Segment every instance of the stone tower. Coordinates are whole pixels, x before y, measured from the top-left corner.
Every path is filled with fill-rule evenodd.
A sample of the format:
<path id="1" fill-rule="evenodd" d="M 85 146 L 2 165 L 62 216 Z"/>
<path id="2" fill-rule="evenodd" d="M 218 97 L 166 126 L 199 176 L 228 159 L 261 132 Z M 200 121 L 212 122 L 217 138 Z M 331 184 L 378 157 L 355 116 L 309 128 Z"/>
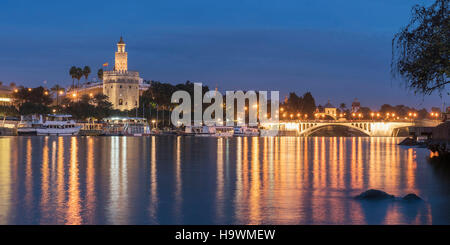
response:
<path id="1" fill-rule="evenodd" d="M 114 70 L 110 71 L 104 71 L 103 76 L 103 93 L 108 96 L 109 100 L 113 104 L 113 109 L 126 110 L 131 110 L 139 106 L 139 79 L 140 81 L 139 73 L 135 71 L 128 71 L 127 62 L 127 52 L 125 52 L 125 44 L 122 37 L 121 38 L 117 45 L 117 51 L 115 54 L 115 65 Z"/>
<path id="2" fill-rule="evenodd" d="M 125 52 L 125 44 L 121 35 L 120 40 L 117 45 L 117 51 L 115 54 L 115 63 L 114 70 L 117 71 L 121 72 L 125 72 L 128 70 L 127 63 L 127 52 Z"/>

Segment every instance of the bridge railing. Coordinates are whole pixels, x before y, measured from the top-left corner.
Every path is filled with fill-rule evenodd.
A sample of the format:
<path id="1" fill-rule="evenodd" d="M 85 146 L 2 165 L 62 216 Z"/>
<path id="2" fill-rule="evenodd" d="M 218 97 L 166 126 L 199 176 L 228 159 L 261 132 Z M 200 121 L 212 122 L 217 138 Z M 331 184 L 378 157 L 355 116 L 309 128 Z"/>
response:
<path id="1" fill-rule="evenodd" d="M 328 123 L 347 123 L 356 122 L 360 123 L 375 122 L 412 122 L 421 121 L 419 120 L 412 120 L 400 119 L 398 120 L 281 120 L 278 122 L 283 123 Z"/>

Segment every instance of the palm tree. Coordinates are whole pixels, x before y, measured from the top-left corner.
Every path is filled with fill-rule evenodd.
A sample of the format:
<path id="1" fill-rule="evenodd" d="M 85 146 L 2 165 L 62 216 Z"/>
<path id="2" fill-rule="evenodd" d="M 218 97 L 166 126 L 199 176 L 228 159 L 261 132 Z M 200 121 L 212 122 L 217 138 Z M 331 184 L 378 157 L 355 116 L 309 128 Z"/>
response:
<path id="1" fill-rule="evenodd" d="M 83 75 L 83 71 L 82 69 L 78 67 L 76 72 L 76 79 L 78 80 L 77 83 L 77 89 L 79 86 L 79 82 L 81 78 L 82 78 L 84 74 Z"/>
<path id="2" fill-rule="evenodd" d="M 74 80 L 77 76 L 77 67 L 73 66 L 70 68 L 69 74 L 72 78 L 73 80 L 72 84 L 72 88 L 74 88 Z"/>
<path id="3" fill-rule="evenodd" d="M 91 70 L 89 66 L 85 66 L 83 69 L 83 74 L 86 80 L 86 83 L 88 78 L 88 77 L 91 72 Z"/>
<path id="4" fill-rule="evenodd" d="M 99 69 L 97 73 L 98 78 L 99 80 L 103 80 L 103 69 Z"/>

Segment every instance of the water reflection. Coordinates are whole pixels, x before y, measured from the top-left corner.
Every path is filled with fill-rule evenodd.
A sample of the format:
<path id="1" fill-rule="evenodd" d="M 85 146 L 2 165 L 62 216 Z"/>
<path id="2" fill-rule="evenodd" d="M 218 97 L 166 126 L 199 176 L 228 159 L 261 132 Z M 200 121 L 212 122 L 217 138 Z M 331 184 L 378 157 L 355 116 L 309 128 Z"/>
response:
<path id="1" fill-rule="evenodd" d="M 429 224 L 434 223 L 449 224 L 448 205 L 450 201 L 450 189 L 445 186 L 449 177 L 440 175 L 424 160 L 429 154 L 426 149 L 404 148 L 397 146 L 398 138 L 377 138 L 315 137 L 311 138 L 291 137 L 238 137 L 234 138 L 162 137 L 145 137 L 0 137 L 0 224 L 222 224 Z M 399 202 L 379 203 L 375 204 L 355 201 L 352 197 L 369 188 L 380 189 L 398 196 L 414 192 L 426 200 L 423 204 L 403 204 Z"/>

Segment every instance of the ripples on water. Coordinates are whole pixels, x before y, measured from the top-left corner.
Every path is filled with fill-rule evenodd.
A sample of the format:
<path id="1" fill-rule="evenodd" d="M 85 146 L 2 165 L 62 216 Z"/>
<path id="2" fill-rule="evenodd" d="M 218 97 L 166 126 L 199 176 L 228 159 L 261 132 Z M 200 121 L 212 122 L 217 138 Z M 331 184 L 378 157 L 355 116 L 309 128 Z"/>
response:
<path id="1" fill-rule="evenodd" d="M 399 147 L 399 138 L 289 137 L 245 137 L 227 138 L 155 136 L 151 137 L 0 137 L 0 224 L 7 224 L 433 224 L 450 224 L 450 201 L 449 175 L 436 170 L 426 162 L 427 150 Z M 378 203 L 374 204 L 355 201 L 352 197 L 369 188 L 381 189 L 398 196 L 413 192 L 426 200 L 425 204 Z"/>

